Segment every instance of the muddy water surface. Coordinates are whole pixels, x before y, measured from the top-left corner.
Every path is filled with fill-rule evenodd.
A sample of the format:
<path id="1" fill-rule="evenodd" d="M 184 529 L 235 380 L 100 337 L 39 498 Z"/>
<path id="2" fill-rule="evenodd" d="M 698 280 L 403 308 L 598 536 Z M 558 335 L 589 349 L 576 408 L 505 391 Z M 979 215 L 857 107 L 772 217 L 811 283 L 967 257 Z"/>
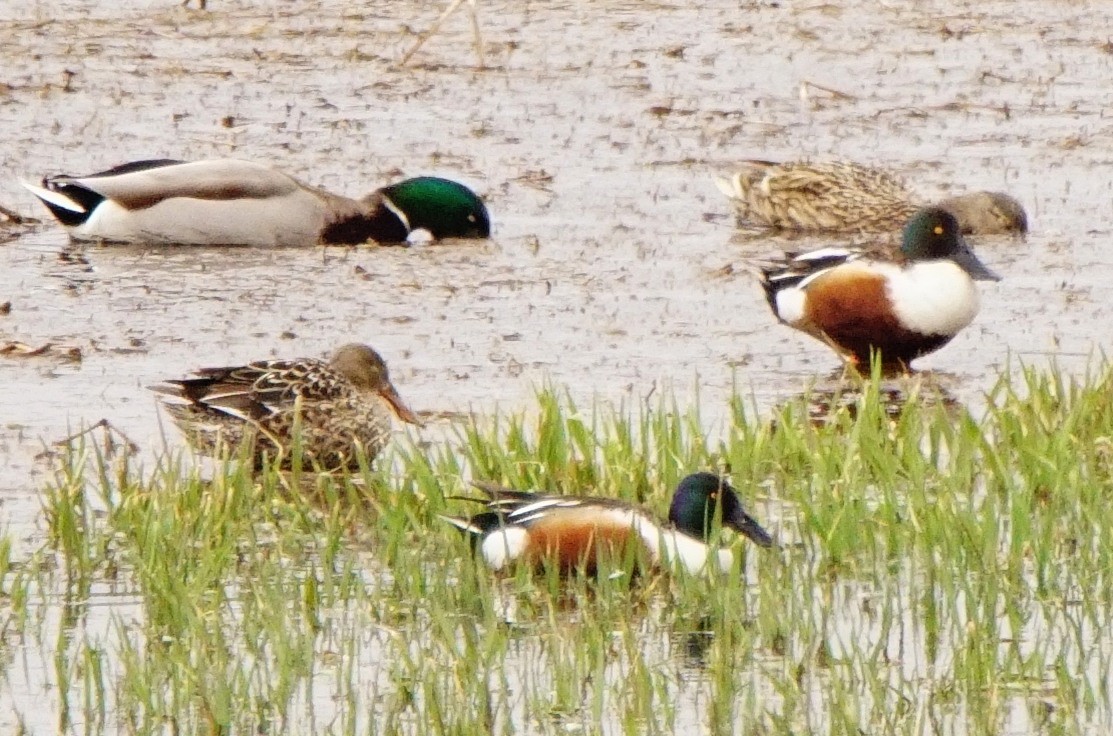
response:
<path id="1" fill-rule="evenodd" d="M 730 209 L 712 182 L 740 158 L 843 157 L 889 166 L 907 177 L 926 196 L 982 188 L 1009 191 L 1027 205 L 1033 230 L 1025 241 L 1002 238 L 975 243 L 983 259 L 1005 279 L 983 287 L 983 309 L 974 325 L 918 367 L 944 373 L 958 398 L 975 402 L 1009 361 L 1059 365 L 1077 372 L 1106 344 L 1113 254 L 1108 241 L 1111 161 L 1109 9 L 1102 2 L 1014 3 L 858 3 L 482 2 L 480 8 L 488 68 L 477 70 L 465 14 L 453 18 L 403 69 L 395 63 L 440 9 L 423 2 L 210 1 L 210 12 L 186 11 L 170 0 L 21 2 L 0 5 L 0 204 L 45 217 L 17 180 L 49 173 L 87 173 L 137 158 L 232 156 L 271 162 L 311 183 L 355 195 L 405 175 L 435 173 L 467 181 L 487 198 L 496 225 L 492 241 L 415 247 L 262 251 L 73 246 L 52 222 L 0 246 L 0 302 L 11 301 L 11 314 L 0 317 L 0 339 L 80 347 L 84 359 L 0 358 L 0 518 L 22 543 L 40 539 L 38 491 L 47 467 L 34 459 L 44 444 L 106 417 L 146 449 L 163 445 L 155 405 L 145 386 L 201 366 L 272 356 L 322 355 L 347 340 L 369 341 L 384 353 L 402 395 L 420 411 L 482 411 L 523 406 L 538 383 L 549 378 L 581 398 L 636 399 L 670 384 L 684 402 L 698 389 L 709 423 L 717 422 L 734 385 L 768 407 L 839 366 L 827 348 L 774 322 L 745 264 L 786 243 L 737 238 Z"/>

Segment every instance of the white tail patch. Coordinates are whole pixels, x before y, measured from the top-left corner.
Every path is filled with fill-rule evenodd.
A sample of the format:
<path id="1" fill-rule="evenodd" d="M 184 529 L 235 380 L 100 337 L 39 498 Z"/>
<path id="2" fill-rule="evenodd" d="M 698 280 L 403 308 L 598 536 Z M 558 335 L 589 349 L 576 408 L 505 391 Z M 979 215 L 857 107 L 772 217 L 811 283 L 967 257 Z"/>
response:
<path id="1" fill-rule="evenodd" d="M 80 214 L 84 214 L 87 210 L 74 200 L 64 195 L 49 189 L 21 180 L 21 185 L 41 200 L 67 210 Z"/>
<path id="2" fill-rule="evenodd" d="M 501 571 L 525 553 L 529 543 L 528 533 L 525 528 L 517 526 L 507 526 L 492 531 L 483 538 L 480 549 L 483 558 L 493 570 Z"/>
<path id="3" fill-rule="evenodd" d="M 714 181 L 718 189 L 727 197 L 733 199 L 743 199 L 743 192 L 741 186 L 741 174 L 737 174 L 729 179 L 719 177 L 715 177 Z"/>
<path id="4" fill-rule="evenodd" d="M 794 326 L 804 318 L 806 297 L 805 292 L 798 286 L 782 289 L 775 294 L 776 311 L 777 317 L 786 323 Z"/>

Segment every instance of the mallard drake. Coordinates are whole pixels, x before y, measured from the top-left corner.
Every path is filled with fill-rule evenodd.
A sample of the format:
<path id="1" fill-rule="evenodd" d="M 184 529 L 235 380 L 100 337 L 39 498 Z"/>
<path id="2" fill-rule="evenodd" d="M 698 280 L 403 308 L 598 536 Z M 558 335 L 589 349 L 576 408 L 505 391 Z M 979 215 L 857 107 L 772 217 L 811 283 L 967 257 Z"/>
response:
<path id="1" fill-rule="evenodd" d="M 718 188 L 734 201 L 740 220 L 775 229 L 830 232 L 880 232 L 895 231 L 925 204 L 899 178 L 888 172 L 848 162 L 828 162 L 824 163 L 744 161 L 742 170 L 728 180 L 716 179 Z M 957 218 L 962 232 L 969 234 L 1026 233 L 1028 226 L 1025 210 L 1017 200 L 1004 193 L 983 191 L 952 197 L 936 204 Z"/>
<path id="2" fill-rule="evenodd" d="M 871 351 L 879 351 L 886 368 L 907 367 L 912 360 L 941 348 L 973 320 L 980 306 L 975 280 L 999 280 L 998 276 L 983 265 L 963 239 L 956 217 L 942 208 L 927 208 L 916 213 L 905 226 L 899 256 L 847 248 L 828 248 L 797 255 L 761 269 L 761 281 L 768 302 L 779 320 L 828 343 L 853 364 L 869 365 Z"/>
<path id="3" fill-rule="evenodd" d="M 89 176 L 52 176 L 43 179 L 41 186 L 23 182 L 24 186 L 37 196 L 75 240 L 180 245 L 303 246 L 319 244 L 358 244 L 372 240 L 382 243 L 401 243 L 417 230 L 429 231 L 433 238 L 489 238 L 490 224 L 486 206 L 472 190 L 452 180 L 434 177 L 411 178 L 379 189 L 359 200 L 336 195 L 304 183 L 267 165 L 232 159 L 185 162 L 161 159 L 132 162 Z"/>
<path id="4" fill-rule="evenodd" d="M 713 548 L 709 543 L 718 520 L 765 548 L 773 545 L 773 538 L 744 510 L 736 492 L 727 481 L 706 471 L 685 477 L 675 490 L 666 526 L 649 513 L 631 504 L 608 498 L 551 495 L 510 490 L 486 484 L 475 484 L 487 495 L 486 511 L 470 517 L 441 516 L 444 520 L 473 537 L 477 554 L 494 570 L 502 570 L 520 560 L 536 566 L 554 564 L 564 573 L 580 571 L 596 575 L 601 559 L 623 560 L 630 543 L 639 545 L 652 563 L 666 567 L 678 564 L 693 574 L 710 567 L 726 572 L 732 569 L 734 557 L 730 548 Z"/>
<path id="5" fill-rule="evenodd" d="M 357 449 L 370 461 L 384 448 L 392 427 L 392 414 L 409 423 L 421 424 L 416 415 L 405 405 L 390 380 L 385 362 L 375 350 L 364 344 L 348 344 L 339 348 L 328 362 L 315 359 L 263 360 L 240 366 L 199 369 L 195 377 L 170 380 L 152 387 L 191 445 L 202 453 L 216 455 L 250 440 L 258 464 L 276 456 L 288 468 L 295 443 L 299 443 L 307 467 L 315 465 L 323 469 L 358 468 Z"/>

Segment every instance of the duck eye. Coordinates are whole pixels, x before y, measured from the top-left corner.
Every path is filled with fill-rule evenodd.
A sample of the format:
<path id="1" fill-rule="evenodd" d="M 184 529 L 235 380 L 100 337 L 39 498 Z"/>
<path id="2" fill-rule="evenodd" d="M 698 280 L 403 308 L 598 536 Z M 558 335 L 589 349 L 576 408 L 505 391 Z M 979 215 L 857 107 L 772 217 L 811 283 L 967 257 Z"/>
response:
<path id="1" fill-rule="evenodd" d="M 937 235 L 941 235 L 944 234 L 944 228 L 940 225 L 936 225 L 934 229 L 934 233 Z"/>
<path id="2" fill-rule="evenodd" d="M 474 214 L 470 214 L 466 217 L 468 221 L 473 223 L 476 222 L 476 218 Z"/>

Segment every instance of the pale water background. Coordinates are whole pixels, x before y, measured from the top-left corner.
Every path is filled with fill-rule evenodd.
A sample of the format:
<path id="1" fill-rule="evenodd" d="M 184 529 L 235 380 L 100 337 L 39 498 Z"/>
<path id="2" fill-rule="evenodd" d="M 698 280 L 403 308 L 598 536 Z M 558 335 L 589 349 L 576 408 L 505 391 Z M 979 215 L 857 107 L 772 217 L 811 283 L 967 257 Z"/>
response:
<path id="1" fill-rule="evenodd" d="M 270 162 L 309 182 L 355 196 L 403 176 L 434 173 L 465 181 L 486 197 L 495 223 L 492 241 L 400 248 L 280 250 L 73 247 L 53 222 L 0 246 L 0 302 L 11 301 L 11 314 L 0 317 L 0 339 L 80 347 L 79 364 L 45 357 L 0 360 L 0 520 L 23 552 L 42 543 L 39 491 L 50 466 L 34 459 L 44 445 L 104 417 L 153 454 L 164 442 L 149 384 L 196 367 L 274 356 L 320 356 L 348 340 L 368 341 L 384 353 L 399 391 L 416 410 L 484 413 L 527 406 L 536 387 L 548 379 L 582 400 L 636 401 L 670 388 L 683 406 L 698 394 L 708 425 L 721 424 L 732 389 L 767 409 L 840 365 L 826 346 L 775 323 L 745 263 L 787 243 L 738 238 L 729 205 L 712 182 L 743 158 L 841 157 L 886 166 L 906 176 L 925 197 L 983 188 L 1008 191 L 1027 205 L 1032 231 L 1026 239 L 998 238 L 974 242 L 983 261 L 1005 278 L 982 287 L 983 310 L 973 325 L 917 367 L 938 373 L 958 399 L 977 404 L 1002 367 L 1053 362 L 1077 374 L 1106 347 L 1109 329 L 1111 153 L 1112 6 L 1101 2 L 1042 3 L 547 2 L 480 0 L 489 69 L 476 70 L 467 15 L 462 10 L 402 69 L 395 63 L 442 9 L 439 3 L 210 0 L 210 12 L 187 11 L 170 0 L 13 2 L 0 6 L 0 205 L 46 217 L 17 181 L 50 173 L 90 173 L 133 159 L 237 157 Z M 9 683 L 8 693 L 25 715 L 36 693 Z M 794 249 L 830 241 L 794 241 Z"/>

